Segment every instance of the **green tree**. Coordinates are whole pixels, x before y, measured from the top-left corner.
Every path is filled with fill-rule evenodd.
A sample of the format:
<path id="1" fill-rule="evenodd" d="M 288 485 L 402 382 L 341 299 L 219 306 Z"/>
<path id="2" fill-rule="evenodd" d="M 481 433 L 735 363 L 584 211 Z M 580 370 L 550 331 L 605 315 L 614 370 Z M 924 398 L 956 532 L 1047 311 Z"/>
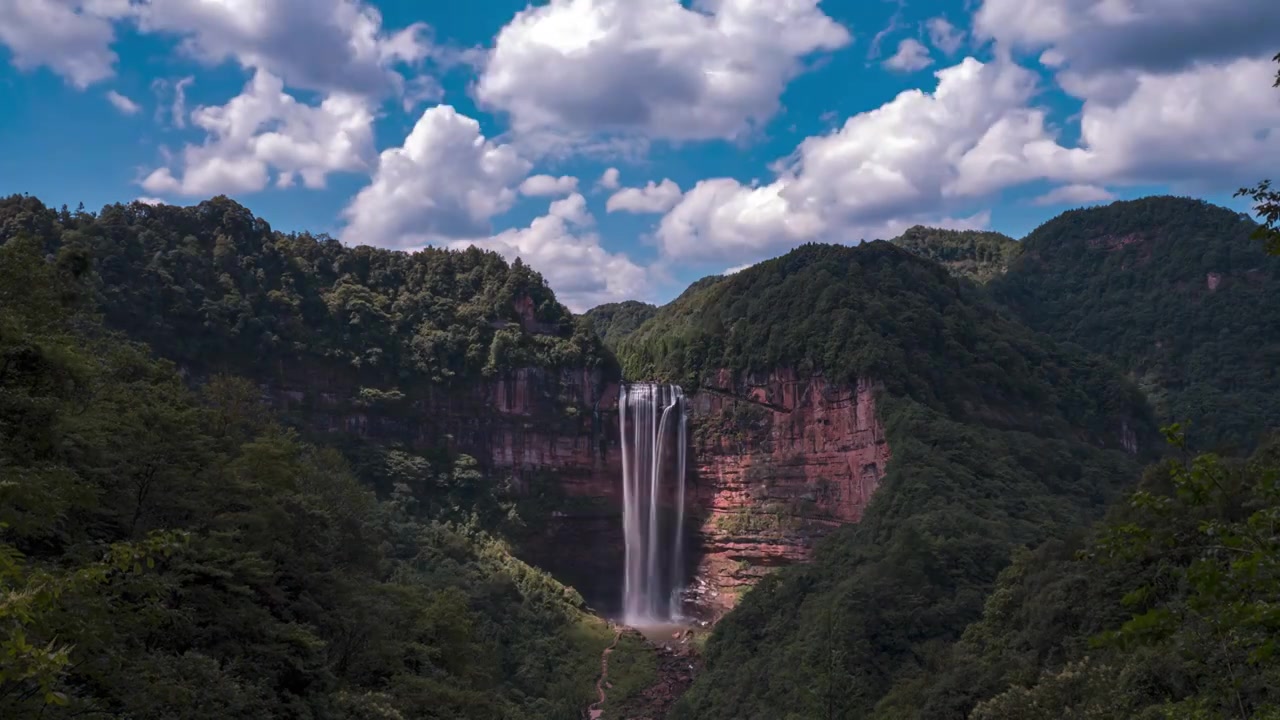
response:
<path id="1" fill-rule="evenodd" d="M 1263 224 L 1256 230 L 1255 237 L 1263 241 L 1267 252 L 1274 255 L 1280 255 L 1280 191 L 1273 189 L 1268 179 L 1251 188 L 1243 188 L 1237 192 L 1236 196 L 1247 196 L 1253 200 L 1255 213 L 1263 219 Z M 1274 86 L 1280 88 L 1280 71 L 1278 71 Z M 1280 64 L 1280 53 L 1273 59 Z"/>

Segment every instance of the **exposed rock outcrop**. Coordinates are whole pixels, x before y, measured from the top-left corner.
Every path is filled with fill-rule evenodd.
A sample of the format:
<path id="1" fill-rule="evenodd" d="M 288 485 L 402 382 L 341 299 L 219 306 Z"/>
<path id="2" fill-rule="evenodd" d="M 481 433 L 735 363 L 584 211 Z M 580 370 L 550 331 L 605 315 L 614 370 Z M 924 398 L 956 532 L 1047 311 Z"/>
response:
<path id="1" fill-rule="evenodd" d="M 783 370 L 734 380 L 729 372 L 715 372 L 689 400 L 690 423 L 686 529 L 697 553 L 691 560 L 691 596 L 714 615 L 732 606 L 741 591 L 778 566 L 805 561 L 816 539 L 839 525 L 858 521 L 883 475 L 890 454 L 876 413 L 874 385 L 865 381 L 849 387 Z M 391 396 L 368 393 L 316 375 L 266 389 L 275 404 L 295 412 L 318 429 L 402 442 L 421 449 L 438 446 L 442 438 L 452 450 L 475 456 L 493 477 L 509 477 L 520 491 L 558 498 L 559 507 L 523 538 L 522 555 L 579 589 L 599 609 L 610 612 L 616 603 L 624 548 L 621 521 L 621 453 L 617 414 L 618 382 L 599 371 L 548 371 L 527 367 L 493 379 L 468 385 L 426 387 Z"/>
<path id="2" fill-rule="evenodd" d="M 891 453 L 876 413 L 875 386 L 867 381 L 845 388 L 818 376 L 805 377 L 783 370 L 733 381 L 729 372 L 719 372 L 692 398 L 693 454 L 696 467 L 692 485 L 699 526 L 696 530 L 701 550 L 694 587 L 714 612 L 732 607 L 741 590 L 778 566 L 807 560 L 814 540 L 841 525 L 858 521 L 884 474 Z"/>

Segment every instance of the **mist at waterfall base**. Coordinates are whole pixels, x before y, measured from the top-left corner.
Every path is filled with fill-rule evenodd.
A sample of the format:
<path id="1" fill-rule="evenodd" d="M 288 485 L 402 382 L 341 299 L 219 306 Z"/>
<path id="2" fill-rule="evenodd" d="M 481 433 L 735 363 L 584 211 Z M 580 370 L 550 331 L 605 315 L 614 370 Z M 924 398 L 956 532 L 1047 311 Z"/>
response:
<path id="1" fill-rule="evenodd" d="M 650 383 L 624 384 L 620 390 L 619 404 L 623 478 L 623 524 L 625 547 L 622 598 L 622 622 L 637 627 L 666 625 L 682 621 L 681 596 L 686 568 L 687 541 L 684 528 L 687 455 L 687 411 L 685 397 L 679 386 Z"/>

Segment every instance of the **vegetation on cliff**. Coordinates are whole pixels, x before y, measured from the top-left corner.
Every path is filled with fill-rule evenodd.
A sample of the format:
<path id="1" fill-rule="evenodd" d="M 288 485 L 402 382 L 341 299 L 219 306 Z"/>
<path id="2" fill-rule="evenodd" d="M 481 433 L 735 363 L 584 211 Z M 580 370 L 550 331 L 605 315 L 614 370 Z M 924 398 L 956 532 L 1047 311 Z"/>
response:
<path id="1" fill-rule="evenodd" d="M 657 312 L 657 306 L 633 300 L 623 302 L 603 304 L 587 311 L 584 315 L 591 323 L 593 329 L 608 348 L 615 349 L 620 341 L 632 333 Z"/>
<path id="2" fill-rule="evenodd" d="M 1258 225 L 1242 214 L 1190 198 L 1151 197 L 1065 213 L 1039 227 L 1023 240 L 1024 251 L 1005 275 L 989 284 L 994 296 L 1035 329 L 1103 355 L 1125 370 L 1146 392 L 1162 422 L 1186 422 L 1188 435 L 1196 446 L 1227 450 L 1252 447 L 1266 428 L 1280 427 L 1280 306 L 1273 301 L 1280 289 L 1280 264 L 1267 257 L 1263 244 L 1252 237 Z"/>
<path id="3" fill-rule="evenodd" d="M 981 614 L 984 598 L 1015 547 L 1040 542 L 1100 516 L 1103 506 L 1137 473 L 1138 463 L 1121 446 L 1153 448 L 1154 428 L 1137 390 L 1101 361 L 1072 346 L 1059 346 L 1002 315 L 976 285 L 955 278 L 940 266 L 883 241 L 855 247 L 810 245 L 735 274 L 672 303 L 618 347 L 627 376 L 662 378 L 697 387 L 723 368 L 738 376 L 787 367 L 845 384 L 864 378 L 881 383 L 878 408 L 894 458 L 860 525 L 843 529 L 819 545 L 813 564 L 785 569 L 763 580 L 717 628 L 707 646 L 707 669 L 677 708 L 677 718 L 757 718 L 864 717 L 897 684 L 913 677 Z"/>
<path id="4" fill-rule="evenodd" d="M 301 258 L 270 252 L 246 264 L 228 261 L 208 278 L 198 249 L 180 238 L 173 249 L 144 220 L 153 212 L 176 214 L 190 223 L 182 232 L 227 244 L 199 228 L 240 216 L 228 203 L 214 202 L 192 209 L 111 208 L 96 220 L 82 216 L 61 234 L 39 226 L 46 212 L 5 214 L 6 243 L 0 246 L 0 704 L 6 717 L 325 718 L 574 718 L 592 700 L 600 653 L 612 634 L 583 611 L 581 599 L 543 573 L 519 562 L 462 511 L 444 512 L 451 488 L 397 483 L 385 502 L 357 483 L 337 452 L 307 443 L 266 414 L 254 384 L 217 374 L 194 393 L 169 363 L 152 359 L 149 349 L 107 332 L 93 315 L 92 297 L 107 296 L 107 315 L 194 361 L 230 365 L 261 361 L 260 353 L 302 352 L 293 342 L 309 342 L 355 364 L 370 359 L 376 347 L 341 346 L 306 329 L 347 318 L 358 332 L 379 302 L 347 302 L 335 319 L 314 302 L 325 295 L 303 271 L 279 273 L 275 290 L 262 280 L 273 261 L 296 268 Z M 475 254 L 456 257 L 470 300 L 442 313 L 466 318 L 477 338 L 484 337 L 482 318 L 497 315 L 506 292 L 535 292 L 517 272 L 501 283 L 492 258 Z M 423 261 L 294 241 L 328 259 L 314 273 L 365 273 L 376 261 L 413 268 Z M 464 354 L 437 367 L 482 373 L 484 362 Z M 573 335 L 566 324 L 554 344 L 529 349 L 570 352 Z M 454 481 L 477 480 L 468 458 L 455 458 Z M 298 307 L 292 316 L 281 296 L 293 281 Z M 335 269 L 329 262 L 369 263 L 364 271 Z M 555 322 L 559 311 L 543 302 L 542 322 Z M 353 280 L 329 292 L 362 295 Z M 449 303 L 423 293 L 422 302 L 438 308 Z M 41 235 L 14 237 L 14 223 Z"/>
<path id="5" fill-rule="evenodd" d="M 968 230 L 961 231 L 932 228 L 918 225 L 910 228 L 891 242 L 918 255 L 931 259 L 945 266 L 953 273 L 980 283 L 985 283 L 1002 274 L 1007 270 L 1012 260 L 1020 254 L 1022 246 L 1012 238 L 999 232 Z"/>
<path id="6" fill-rule="evenodd" d="M 222 196 L 188 207 L 136 203 L 105 206 L 99 214 L 49 209 L 35 198 L 16 195 L 0 200 L 0 243 L 22 232 L 36 238 L 50 254 L 64 248 L 83 254 L 91 262 L 94 293 L 108 325 L 150 345 L 160 355 L 196 372 L 232 372 L 261 379 L 298 367 L 302 361 L 390 387 L 400 383 L 440 383 L 466 381 L 524 366 L 590 368 L 608 362 L 609 355 L 589 328 L 558 302 L 540 274 L 519 262 L 510 265 L 497 254 L 472 248 L 461 252 L 430 248 L 411 253 L 344 245 L 324 235 L 279 233 L 234 201 Z"/>

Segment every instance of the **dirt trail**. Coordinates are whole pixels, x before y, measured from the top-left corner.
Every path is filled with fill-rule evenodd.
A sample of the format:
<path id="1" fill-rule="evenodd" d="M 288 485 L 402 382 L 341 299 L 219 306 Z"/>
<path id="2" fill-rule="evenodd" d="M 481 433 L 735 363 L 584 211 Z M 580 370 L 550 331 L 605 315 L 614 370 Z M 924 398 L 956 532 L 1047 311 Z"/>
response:
<path id="1" fill-rule="evenodd" d="M 598 720 L 603 713 L 603 705 L 606 699 L 605 686 L 608 674 L 608 657 L 619 641 L 622 631 L 622 627 L 615 627 L 615 636 L 612 643 L 603 652 L 601 658 L 601 673 L 596 684 L 598 700 L 589 707 L 589 720 Z"/>

